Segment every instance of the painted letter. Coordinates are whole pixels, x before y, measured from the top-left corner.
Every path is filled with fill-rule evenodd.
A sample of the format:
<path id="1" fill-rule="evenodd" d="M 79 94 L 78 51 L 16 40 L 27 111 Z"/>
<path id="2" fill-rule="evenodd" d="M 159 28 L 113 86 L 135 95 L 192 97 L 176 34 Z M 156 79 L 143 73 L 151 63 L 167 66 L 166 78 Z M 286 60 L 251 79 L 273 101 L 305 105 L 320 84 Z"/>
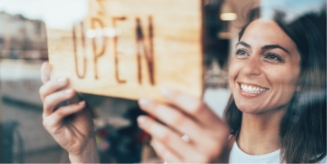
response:
<path id="1" fill-rule="evenodd" d="M 73 28 L 73 40 L 74 52 L 75 66 L 75 70 L 78 77 L 78 78 L 83 79 L 85 77 L 86 73 L 87 63 L 86 63 L 85 46 L 85 38 L 83 22 L 82 21 L 80 25 L 81 27 L 81 34 L 82 40 L 83 56 L 83 72 L 80 74 L 78 70 L 77 49 L 76 31 L 75 26 Z"/>
<path id="2" fill-rule="evenodd" d="M 114 49 L 115 65 L 115 77 L 118 83 L 126 83 L 126 80 L 124 80 L 120 79 L 119 74 L 119 68 L 118 53 L 117 49 L 118 37 L 116 34 L 113 39 L 114 39 Z M 114 17 L 112 21 L 113 21 L 113 26 L 115 30 L 117 29 L 116 25 L 116 21 L 121 20 L 121 21 L 127 19 L 124 17 Z"/>
<path id="3" fill-rule="evenodd" d="M 139 18 L 136 18 L 136 26 L 137 46 L 137 50 L 138 74 L 138 80 L 139 84 L 142 84 L 142 68 L 141 59 L 142 49 L 145 56 L 146 62 L 148 66 L 148 71 L 151 85 L 155 85 L 154 74 L 154 63 L 153 38 L 153 28 L 152 17 L 149 17 L 148 20 L 149 20 L 149 24 L 148 28 L 149 32 L 149 46 L 150 44 L 149 51 L 146 47 L 144 43 L 144 35 L 142 30 L 142 26 L 141 22 Z"/>
<path id="4" fill-rule="evenodd" d="M 105 54 L 106 50 L 106 46 L 107 40 L 106 36 L 103 33 L 102 39 L 103 37 L 103 42 L 101 51 L 98 54 L 97 51 L 96 38 L 95 36 L 92 40 L 92 44 L 94 56 L 94 65 L 95 79 L 98 79 L 97 66 L 97 64 L 98 58 Z M 91 21 L 91 26 L 93 30 L 97 30 L 95 29 L 95 25 L 96 21 L 100 26 L 102 31 L 104 27 L 104 26 L 103 22 L 99 19 L 95 18 L 92 18 Z"/>

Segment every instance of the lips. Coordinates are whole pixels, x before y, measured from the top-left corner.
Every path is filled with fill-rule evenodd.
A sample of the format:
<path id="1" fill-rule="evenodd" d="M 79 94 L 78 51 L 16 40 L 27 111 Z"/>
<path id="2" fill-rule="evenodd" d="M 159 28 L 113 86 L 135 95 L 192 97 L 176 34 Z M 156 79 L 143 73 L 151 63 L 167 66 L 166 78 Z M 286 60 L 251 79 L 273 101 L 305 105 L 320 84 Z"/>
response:
<path id="1" fill-rule="evenodd" d="M 270 89 L 262 87 L 261 87 L 253 85 L 239 83 L 239 85 L 242 91 L 246 93 L 255 94 L 259 94 L 268 90 Z"/>

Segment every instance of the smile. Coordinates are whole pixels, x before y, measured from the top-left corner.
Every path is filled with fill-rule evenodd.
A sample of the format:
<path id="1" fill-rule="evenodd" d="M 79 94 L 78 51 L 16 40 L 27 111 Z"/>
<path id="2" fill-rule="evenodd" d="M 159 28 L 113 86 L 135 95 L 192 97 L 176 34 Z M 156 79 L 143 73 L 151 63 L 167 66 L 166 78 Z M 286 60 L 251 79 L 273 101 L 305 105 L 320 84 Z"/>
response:
<path id="1" fill-rule="evenodd" d="M 268 90 L 267 88 L 264 88 L 256 86 L 250 85 L 240 84 L 240 87 L 243 92 L 250 93 L 258 93 L 256 94 L 264 92 Z"/>

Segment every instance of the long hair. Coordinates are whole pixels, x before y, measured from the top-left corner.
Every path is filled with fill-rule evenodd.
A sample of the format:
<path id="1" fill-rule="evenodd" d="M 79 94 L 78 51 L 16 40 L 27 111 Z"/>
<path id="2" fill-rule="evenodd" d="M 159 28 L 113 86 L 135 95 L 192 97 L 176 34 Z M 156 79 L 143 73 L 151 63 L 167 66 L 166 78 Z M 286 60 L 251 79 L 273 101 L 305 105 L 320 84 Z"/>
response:
<path id="1" fill-rule="evenodd" d="M 326 37 L 326 11 L 324 8 L 320 14 L 314 13 L 309 13 L 301 16 L 291 21 L 285 21 L 285 12 L 275 10 L 273 19 L 294 42 L 301 56 L 300 69 L 301 70 L 297 84 L 298 88 L 291 100 L 288 108 L 281 121 L 280 127 L 281 151 L 282 161 L 290 163 L 305 163 L 318 162 L 326 156 Z M 231 96 L 224 113 L 224 117 L 231 130 L 231 134 L 234 135 L 240 130 L 242 119 L 242 113 L 237 107 L 232 96 Z M 239 41 L 245 30 L 252 21 L 260 18 L 261 14 L 260 8 L 253 8 L 247 15 L 246 23 L 241 29 L 239 33 Z"/>

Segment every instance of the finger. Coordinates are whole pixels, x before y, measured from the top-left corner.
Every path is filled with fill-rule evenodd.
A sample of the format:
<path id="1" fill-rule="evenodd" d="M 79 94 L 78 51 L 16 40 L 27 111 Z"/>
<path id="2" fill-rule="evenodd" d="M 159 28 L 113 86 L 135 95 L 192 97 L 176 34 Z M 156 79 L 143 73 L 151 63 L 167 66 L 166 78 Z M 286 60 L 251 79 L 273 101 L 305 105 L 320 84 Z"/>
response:
<path id="1" fill-rule="evenodd" d="M 157 118 L 164 123 L 176 130 L 182 133 L 180 134 L 185 136 L 182 137 L 187 137 L 186 143 L 188 139 L 190 144 L 194 145 L 197 150 L 201 152 L 207 152 L 209 147 L 217 144 L 220 139 L 223 134 L 224 129 L 218 128 L 216 127 L 215 129 L 211 128 L 209 129 L 200 125 L 186 115 L 172 107 L 168 106 L 146 99 L 141 99 L 139 102 L 142 110 Z"/>
<path id="2" fill-rule="evenodd" d="M 44 62 L 41 67 L 41 79 L 43 83 L 43 84 L 50 80 L 51 70 L 51 66 L 48 62 Z"/>
<path id="3" fill-rule="evenodd" d="M 219 125 L 223 123 L 223 122 L 206 104 L 201 100 L 199 98 L 176 91 L 166 89 L 162 91 L 163 96 L 167 99 L 170 104 L 175 106 L 179 108 L 184 112 L 188 114 L 194 118 L 196 120 L 205 125 L 210 127 L 213 125 Z"/>
<path id="4" fill-rule="evenodd" d="M 62 120 L 67 116 L 80 112 L 86 105 L 85 101 L 81 101 L 81 102 L 67 106 L 60 107 L 59 109 L 58 109 L 53 113 L 47 117 L 46 116 L 43 120 L 43 126 L 52 134 L 58 125 L 60 125 Z"/>
<path id="5" fill-rule="evenodd" d="M 42 101 L 44 102 L 45 97 L 46 97 L 51 94 L 57 91 L 58 90 L 63 88 L 67 86 L 68 84 L 68 79 L 64 77 L 59 77 L 59 78 L 51 80 L 52 81 L 49 81 L 42 86 L 41 86 L 39 90 L 40 96 Z"/>
<path id="6" fill-rule="evenodd" d="M 172 153 L 167 148 L 163 143 L 157 140 L 153 139 L 152 138 L 151 144 L 154 149 L 156 153 L 161 159 L 165 160 L 165 163 L 180 163 L 182 162 L 180 158 L 176 156 Z"/>
<path id="7" fill-rule="evenodd" d="M 75 96 L 76 92 L 72 89 L 67 89 L 67 90 L 56 92 L 48 96 L 44 99 L 44 108 L 43 117 L 46 117 L 52 114 L 56 106 L 60 103 L 66 100 L 68 100 Z"/>
<path id="8" fill-rule="evenodd" d="M 200 135 L 204 128 L 188 116 L 176 109 L 172 107 L 155 102 L 148 99 L 140 99 L 139 104 L 142 110 L 143 110 L 161 121 L 174 129 L 182 134 L 187 134 L 191 139 L 192 137 L 192 143 L 199 144 L 201 144 L 196 142 L 198 141 L 202 141 L 203 137 Z"/>
<path id="9" fill-rule="evenodd" d="M 147 116 L 141 116 L 137 118 L 140 128 L 141 128 L 148 133 L 155 139 L 163 143 L 168 151 L 174 156 L 181 160 L 188 158 L 184 155 L 186 155 L 190 156 L 195 155 L 193 146 L 187 143 L 180 138 L 180 136 L 170 129 L 155 121 L 149 117 Z"/>

